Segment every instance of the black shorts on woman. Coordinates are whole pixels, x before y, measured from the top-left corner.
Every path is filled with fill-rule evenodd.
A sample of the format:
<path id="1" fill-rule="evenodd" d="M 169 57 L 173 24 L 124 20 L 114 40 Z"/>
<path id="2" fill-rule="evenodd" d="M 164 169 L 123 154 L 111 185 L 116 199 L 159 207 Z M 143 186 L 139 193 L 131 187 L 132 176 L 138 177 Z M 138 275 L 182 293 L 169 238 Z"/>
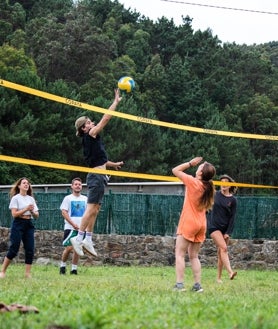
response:
<path id="1" fill-rule="evenodd" d="M 224 236 L 225 232 L 224 233 L 221 229 L 217 228 L 210 228 L 208 229 L 208 233 L 210 236 L 213 232 L 218 231 L 220 231 Z"/>

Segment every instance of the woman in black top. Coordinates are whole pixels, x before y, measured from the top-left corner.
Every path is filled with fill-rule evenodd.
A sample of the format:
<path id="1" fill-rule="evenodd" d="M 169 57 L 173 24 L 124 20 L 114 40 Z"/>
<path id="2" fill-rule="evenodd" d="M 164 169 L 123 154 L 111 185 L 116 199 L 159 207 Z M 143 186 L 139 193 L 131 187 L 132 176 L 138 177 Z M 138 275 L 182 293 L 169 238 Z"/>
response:
<path id="1" fill-rule="evenodd" d="M 219 192 L 218 190 L 215 195 L 214 205 L 212 211 L 208 215 L 208 232 L 210 236 L 213 240 L 217 247 L 218 262 L 217 267 L 217 282 L 222 283 L 221 279 L 223 266 L 225 267 L 229 275 L 230 280 L 233 280 L 237 273 L 232 270 L 230 263 L 228 252 L 228 248 L 229 240 L 234 228 L 234 223 L 236 212 L 237 205 L 237 201 L 234 195 L 237 189 L 235 186 L 227 186 L 222 185 Z M 235 182 L 231 177 L 227 175 L 220 176 L 220 181 L 225 182 Z"/>

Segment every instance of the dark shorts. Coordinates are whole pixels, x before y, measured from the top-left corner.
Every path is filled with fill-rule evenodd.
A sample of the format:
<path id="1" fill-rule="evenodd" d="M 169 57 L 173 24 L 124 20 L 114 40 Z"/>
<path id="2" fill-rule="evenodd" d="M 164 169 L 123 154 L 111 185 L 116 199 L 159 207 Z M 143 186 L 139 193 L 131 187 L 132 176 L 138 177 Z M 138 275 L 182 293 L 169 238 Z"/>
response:
<path id="1" fill-rule="evenodd" d="M 73 237 L 77 235 L 78 231 L 78 230 L 69 229 L 65 229 L 64 232 L 64 238 L 63 240 L 67 239 L 71 234 L 71 237 Z"/>
<path id="2" fill-rule="evenodd" d="M 78 232 L 77 230 L 66 229 L 65 231 L 64 229 L 64 233 L 63 246 L 68 247 L 66 246 L 71 246 L 70 238 L 71 239 L 73 237 L 77 236 Z"/>
<path id="3" fill-rule="evenodd" d="M 216 228 L 210 228 L 209 227 L 208 232 L 209 235 L 216 231 L 220 231 L 223 235 L 224 234 L 220 229 Z"/>
<path id="4" fill-rule="evenodd" d="M 87 182 L 88 192 L 87 196 L 88 198 L 87 203 L 90 204 L 101 204 L 103 199 L 105 188 L 108 182 L 108 181 L 105 175 L 95 174 L 89 173 L 87 176 Z"/>

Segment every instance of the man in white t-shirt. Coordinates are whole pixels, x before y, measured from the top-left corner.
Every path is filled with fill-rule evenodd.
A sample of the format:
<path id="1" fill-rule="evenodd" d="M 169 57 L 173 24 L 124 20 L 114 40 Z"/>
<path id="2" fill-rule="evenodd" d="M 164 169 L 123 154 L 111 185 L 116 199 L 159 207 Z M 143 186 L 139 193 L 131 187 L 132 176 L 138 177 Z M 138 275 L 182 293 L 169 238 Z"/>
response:
<path id="1" fill-rule="evenodd" d="M 81 220 L 86 208 L 87 204 L 87 196 L 81 194 L 82 188 L 82 182 L 80 178 L 74 178 L 71 185 L 72 193 L 64 197 L 60 207 L 61 212 L 64 219 L 64 235 L 63 246 L 65 246 L 62 256 L 60 267 L 60 274 L 66 274 L 66 266 L 69 256 L 73 251 L 72 260 L 72 265 L 70 273 L 77 275 L 77 267 L 79 259 L 79 255 L 75 252 L 71 244 L 70 240 L 72 237 L 77 235 L 80 226 Z"/>

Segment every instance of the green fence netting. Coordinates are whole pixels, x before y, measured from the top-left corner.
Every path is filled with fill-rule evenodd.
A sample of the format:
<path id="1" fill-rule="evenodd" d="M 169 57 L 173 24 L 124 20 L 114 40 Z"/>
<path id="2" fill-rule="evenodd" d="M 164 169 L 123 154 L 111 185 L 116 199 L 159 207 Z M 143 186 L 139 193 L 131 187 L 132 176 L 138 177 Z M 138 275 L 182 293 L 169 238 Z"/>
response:
<path id="1" fill-rule="evenodd" d="M 164 195 L 142 194 L 116 193 L 109 193 L 104 196 L 104 200 L 95 227 L 94 232 L 100 234 L 145 235 L 151 235 L 174 236 L 175 234 L 180 213 L 183 203 L 183 195 Z M 262 238 L 267 239 L 276 240 L 278 236 L 278 197 L 256 196 L 237 196 L 238 203 L 238 207 L 233 238 L 246 239 Z M 64 196 L 69 193 L 36 193 L 35 197 L 40 211 L 40 217 L 36 222 L 36 228 L 39 230 L 63 230 L 63 219 L 59 208 Z M 0 215 L 0 226 L 5 227 L 10 227 L 12 219 L 8 208 L 9 202 L 9 197 L 7 193 L 0 193 L 0 200 L 1 204 Z"/>

